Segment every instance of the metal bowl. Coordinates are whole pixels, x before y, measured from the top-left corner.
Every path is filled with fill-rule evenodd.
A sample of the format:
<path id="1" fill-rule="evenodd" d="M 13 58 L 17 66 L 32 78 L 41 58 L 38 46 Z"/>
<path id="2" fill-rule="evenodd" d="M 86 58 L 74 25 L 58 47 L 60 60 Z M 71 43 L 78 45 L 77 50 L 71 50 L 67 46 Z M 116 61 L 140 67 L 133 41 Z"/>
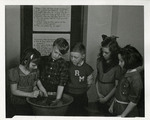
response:
<path id="1" fill-rule="evenodd" d="M 54 106 L 50 106 L 50 104 L 54 99 L 55 101 L 56 96 L 55 92 L 54 94 L 50 94 L 49 92 L 48 97 L 47 99 L 46 97 L 44 98 L 40 97 L 36 98 L 28 98 L 26 99 L 27 101 L 31 106 L 33 110 L 33 113 L 36 115 L 40 115 L 55 116 L 61 116 L 65 115 L 66 112 L 68 107 L 73 101 L 73 97 L 70 96 L 66 94 L 63 94 L 62 98 L 61 101 L 62 99 L 62 104 L 60 105 Z"/>

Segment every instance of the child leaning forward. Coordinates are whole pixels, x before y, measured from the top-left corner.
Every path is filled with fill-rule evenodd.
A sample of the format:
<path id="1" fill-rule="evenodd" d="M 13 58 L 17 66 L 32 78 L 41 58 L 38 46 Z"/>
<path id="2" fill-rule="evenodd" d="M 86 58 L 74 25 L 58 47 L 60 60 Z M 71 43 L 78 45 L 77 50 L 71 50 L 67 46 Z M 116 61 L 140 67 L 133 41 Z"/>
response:
<path id="1" fill-rule="evenodd" d="M 115 97 L 114 102 L 113 100 L 111 107 L 110 105 L 109 111 L 115 115 L 123 117 L 135 117 L 139 116 L 138 113 L 137 105 L 140 98 L 142 89 L 143 89 L 143 85 L 139 71 L 137 68 L 143 65 L 143 59 L 141 55 L 137 50 L 137 49 L 132 46 L 128 45 L 121 49 L 121 50 L 118 55 L 119 60 L 119 64 L 121 67 L 121 68 L 125 70 L 124 76 L 122 78 L 117 87 L 117 89 L 115 93 Z"/>
<path id="2" fill-rule="evenodd" d="M 37 68 L 39 62 L 41 57 L 39 52 L 35 49 L 29 48 L 24 51 L 21 57 L 21 61 L 20 65 L 16 67 L 9 70 L 9 78 L 11 94 L 11 103 L 13 106 L 13 111 L 15 115 L 27 115 L 32 114 L 32 111 L 30 107 L 26 101 L 26 97 L 37 98 L 37 96 L 41 93 L 45 96 L 47 97 L 47 93 L 45 89 L 41 83 L 41 82 L 39 79 L 39 72 Z"/>
<path id="3" fill-rule="evenodd" d="M 55 106 L 56 105 L 61 104 L 62 101 L 61 100 L 66 83 L 68 80 L 68 66 L 67 62 L 63 59 L 63 56 L 68 52 L 69 48 L 69 44 L 66 39 L 62 38 L 57 38 L 54 42 L 52 48 L 52 52 L 47 56 L 42 56 L 40 64 L 40 78 L 43 85 L 48 93 L 49 94 L 56 94 L 56 98 L 55 99 L 52 103 L 51 106 Z"/>

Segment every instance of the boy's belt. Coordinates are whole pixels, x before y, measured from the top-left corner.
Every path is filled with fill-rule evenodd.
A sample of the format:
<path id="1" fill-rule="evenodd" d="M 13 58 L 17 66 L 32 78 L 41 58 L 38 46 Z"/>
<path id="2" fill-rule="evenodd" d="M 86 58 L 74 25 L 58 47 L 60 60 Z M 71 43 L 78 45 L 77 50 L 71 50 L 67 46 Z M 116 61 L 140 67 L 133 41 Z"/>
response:
<path id="1" fill-rule="evenodd" d="M 48 95 L 56 95 L 56 92 L 48 92 Z"/>
<path id="2" fill-rule="evenodd" d="M 126 104 L 126 105 L 130 103 L 128 102 L 120 101 L 115 98 L 114 100 L 118 103 L 122 104 Z"/>

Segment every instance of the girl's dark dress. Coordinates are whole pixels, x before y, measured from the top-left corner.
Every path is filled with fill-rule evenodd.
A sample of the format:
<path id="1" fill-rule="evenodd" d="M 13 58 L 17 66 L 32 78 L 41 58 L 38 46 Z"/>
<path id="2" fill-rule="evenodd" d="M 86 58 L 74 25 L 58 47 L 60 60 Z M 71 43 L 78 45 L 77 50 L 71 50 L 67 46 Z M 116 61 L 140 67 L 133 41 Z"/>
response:
<path id="1" fill-rule="evenodd" d="M 140 98 L 141 93 L 143 86 L 143 85 L 140 74 L 138 74 L 140 73 L 136 71 L 131 73 L 126 73 L 125 75 L 120 82 L 117 88 L 115 95 L 115 100 L 116 98 L 113 109 L 115 115 L 121 115 L 126 108 L 129 102 L 132 102 L 137 104 Z M 127 116 L 130 117 L 138 116 L 138 111 L 136 106 Z M 121 104 L 120 102 L 116 102 L 118 101 L 124 102 L 127 104 Z"/>
<path id="2" fill-rule="evenodd" d="M 97 60 L 97 73 L 96 80 L 98 83 L 98 90 L 103 96 L 107 96 L 110 92 L 115 86 L 115 82 L 116 80 L 120 80 L 122 75 L 122 71 L 119 65 L 118 65 L 114 62 L 113 61 L 109 63 L 108 62 L 107 64 L 105 60 L 100 58 L 100 59 Z M 114 96 L 113 97 L 109 99 L 106 103 L 101 103 L 98 101 L 97 103 L 99 107 L 98 107 L 100 112 L 105 116 L 111 116 L 111 115 L 108 111 L 110 105 L 112 101 Z"/>

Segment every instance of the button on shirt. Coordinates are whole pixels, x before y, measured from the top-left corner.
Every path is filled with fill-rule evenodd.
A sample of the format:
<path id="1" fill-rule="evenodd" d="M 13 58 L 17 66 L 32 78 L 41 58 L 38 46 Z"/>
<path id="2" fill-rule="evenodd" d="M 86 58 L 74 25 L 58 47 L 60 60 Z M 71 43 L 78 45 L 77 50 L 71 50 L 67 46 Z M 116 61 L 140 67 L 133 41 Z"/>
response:
<path id="1" fill-rule="evenodd" d="M 120 82 L 117 88 L 115 96 L 117 100 L 124 101 L 124 102 L 128 102 L 132 101 L 133 103 L 137 103 L 140 97 L 143 84 L 141 78 L 140 74 L 137 72 L 134 72 L 130 73 L 126 73 L 122 80 Z"/>
<path id="2" fill-rule="evenodd" d="M 41 81 L 43 85 L 46 89 L 48 91 L 55 91 L 57 90 L 57 86 L 59 85 L 63 86 L 67 84 L 66 83 L 68 80 L 68 67 L 67 62 L 63 59 L 61 58 L 57 60 L 53 60 L 51 57 L 51 54 L 50 56 L 46 56 L 42 57 L 40 67 L 40 75 Z"/>

